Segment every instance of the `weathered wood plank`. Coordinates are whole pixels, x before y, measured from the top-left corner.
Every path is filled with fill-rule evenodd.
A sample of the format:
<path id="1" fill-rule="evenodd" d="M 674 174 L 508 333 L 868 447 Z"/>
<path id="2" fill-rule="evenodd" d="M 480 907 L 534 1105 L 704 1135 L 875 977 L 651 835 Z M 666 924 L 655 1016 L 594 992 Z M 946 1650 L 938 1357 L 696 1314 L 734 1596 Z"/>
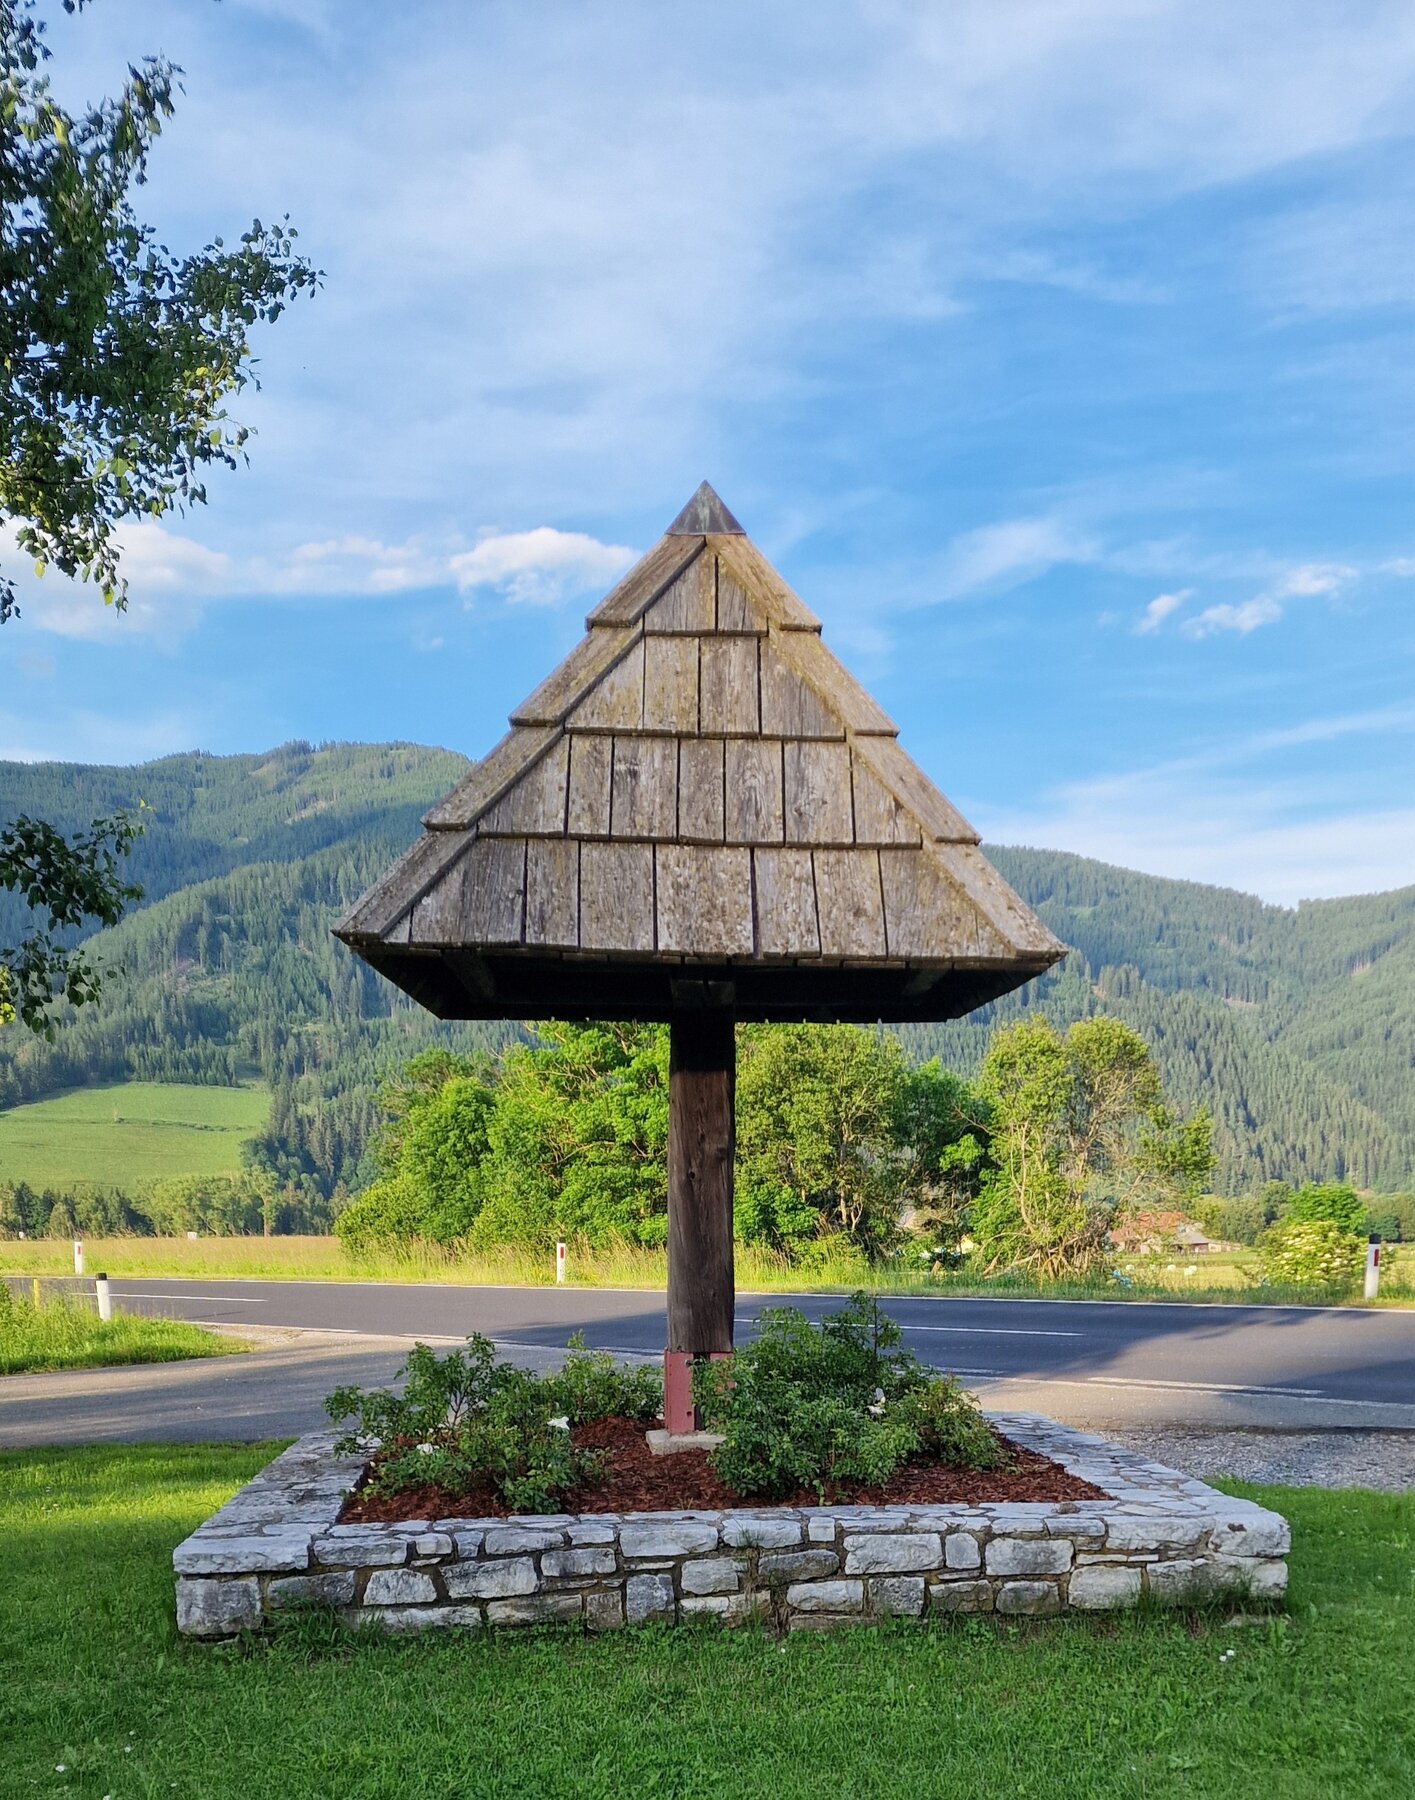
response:
<path id="1" fill-rule="evenodd" d="M 727 1354 L 734 1344 L 733 1190 L 735 1153 L 735 1029 L 730 1012 L 705 1009 L 676 1015 L 670 1025 L 669 1116 L 667 1155 L 668 1191 L 667 1347 L 671 1356 Z"/>
<path id="2" fill-rule="evenodd" d="M 893 957 L 944 962 L 978 956 L 980 919 L 976 906 L 924 850 L 899 850 L 882 851 L 880 861 L 889 956 Z"/>
<path id="3" fill-rule="evenodd" d="M 479 828 L 483 834 L 537 835 L 564 834 L 569 760 L 569 738 L 562 734 L 556 741 L 482 818 Z"/>
<path id="4" fill-rule="evenodd" d="M 461 830 L 475 823 L 483 811 L 495 802 L 556 738 L 559 728 L 553 724 L 512 730 L 467 774 L 447 796 L 424 815 L 423 822 L 430 831 Z"/>
<path id="5" fill-rule="evenodd" d="M 383 937 L 460 856 L 472 838 L 470 831 L 438 831 L 425 834 L 365 893 L 334 929 L 338 937 Z"/>
<path id="6" fill-rule="evenodd" d="M 418 900 L 408 915 L 408 942 L 421 945 L 443 945 L 457 943 L 461 925 L 465 869 L 463 859 L 459 858 Z"/>
<path id="7" fill-rule="evenodd" d="M 522 937 L 525 890 L 526 841 L 518 838 L 480 838 L 470 846 L 462 864 L 462 906 L 456 942 L 464 946 L 519 943 Z"/>
<path id="8" fill-rule="evenodd" d="M 782 771 L 782 745 L 777 739 L 729 738 L 725 746 L 725 794 L 724 837 L 730 843 L 782 843 L 784 834 Z"/>
<path id="9" fill-rule="evenodd" d="M 575 707 L 568 716 L 567 725 L 573 730 L 639 729 L 642 724 L 645 657 L 642 637 L 636 639 L 632 648 Z"/>
<path id="10" fill-rule="evenodd" d="M 695 634 L 713 631 L 715 618 L 715 559 L 706 555 L 699 555 L 685 568 L 644 614 L 643 626 L 646 633 L 684 633 Z"/>
<path id="11" fill-rule="evenodd" d="M 814 845 L 849 845 L 853 840 L 849 750 L 846 744 L 815 740 L 787 740 L 784 746 L 784 812 L 785 842 Z"/>
<path id="12" fill-rule="evenodd" d="M 779 654 L 781 634 L 776 632 L 760 644 L 760 682 L 763 732 L 786 737 L 841 739 L 845 735 L 843 721 L 832 712 L 825 702 Z"/>
<path id="13" fill-rule="evenodd" d="M 929 852 L 943 870 L 968 895 L 978 909 L 986 946 L 979 953 L 987 957 L 1013 958 L 1018 955 L 1056 960 L 1066 949 L 971 844 L 935 844 Z"/>
<path id="14" fill-rule="evenodd" d="M 658 951 L 705 957 L 752 955 L 753 941 L 750 852 L 744 849 L 673 844 L 659 844 L 655 851 L 657 936 Z"/>
<path id="15" fill-rule="evenodd" d="M 772 644 L 778 655 L 823 701 L 831 714 L 856 735 L 897 737 L 897 726 L 816 635 L 797 631 L 773 632 Z"/>
<path id="16" fill-rule="evenodd" d="M 880 853 L 873 849 L 854 848 L 846 850 L 816 849 L 813 854 L 822 956 L 844 958 L 877 958 L 886 955 L 886 938 L 880 876 Z"/>
<path id="17" fill-rule="evenodd" d="M 756 734 L 760 729 L 757 655 L 759 642 L 753 636 L 703 637 L 700 641 L 699 717 L 702 734 Z"/>
<path id="18" fill-rule="evenodd" d="M 686 842 L 722 843 L 724 837 L 724 739 L 690 737 L 679 740 L 678 801 L 677 837 Z"/>
<path id="19" fill-rule="evenodd" d="M 713 536 L 708 541 L 723 568 L 744 588 L 754 611 L 785 631 L 820 632 L 820 622 L 745 536 Z"/>
<path id="20" fill-rule="evenodd" d="M 578 702 L 627 652 L 636 638 L 637 627 L 595 629 L 582 638 L 569 655 L 511 715 L 511 723 L 516 726 L 560 723 Z"/>
<path id="21" fill-rule="evenodd" d="M 688 564 L 702 553 L 705 540 L 699 537 L 665 536 L 638 562 L 588 615 L 587 626 L 632 625 Z"/>
<path id="22" fill-rule="evenodd" d="M 894 740 L 883 737 L 863 736 L 856 739 L 853 748 L 855 757 L 881 781 L 886 790 L 894 795 L 922 826 L 925 836 L 936 841 L 977 844 L 979 835 Z"/>
<path id="23" fill-rule="evenodd" d="M 615 736 L 611 793 L 611 834 L 616 838 L 675 838 L 677 830 L 677 780 L 678 740 L 669 737 Z"/>
<path id="24" fill-rule="evenodd" d="M 608 836 L 610 829 L 610 783 L 613 739 L 599 734 L 571 732 L 568 736 L 570 754 L 566 829 L 571 836 Z"/>
<path id="25" fill-rule="evenodd" d="M 851 774 L 853 790 L 855 841 L 862 844 L 918 844 L 921 840 L 920 827 L 898 799 L 861 762 L 858 756 L 851 756 Z"/>
<path id="26" fill-rule="evenodd" d="M 715 558 L 717 591 L 716 628 L 719 633 L 763 633 L 767 622 L 754 613 L 743 586 L 722 563 L 720 558 Z"/>
<path id="27" fill-rule="evenodd" d="M 583 951 L 631 952 L 650 951 L 654 948 L 653 847 L 650 843 L 587 841 L 581 845 L 579 944 Z"/>
<path id="28" fill-rule="evenodd" d="M 753 851 L 757 955 L 764 957 L 814 957 L 820 950 L 813 866 L 810 850 L 759 848 Z"/>
<path id="29" fill-rule="evenodd" d="M 696 733 L 698 729 L 698 639 L 694 636 L 650 636 L 645 639 L 645 664 L 643 721 L 645 730 Z"/>
<path id="30" fill-rule="evenodd" d="M 579 843 L 573 839 L 532 839 L 527 844 L 526 897 L 524 940 L 527 946 L 572 947 L 578 946 L 579 892 Z"/>

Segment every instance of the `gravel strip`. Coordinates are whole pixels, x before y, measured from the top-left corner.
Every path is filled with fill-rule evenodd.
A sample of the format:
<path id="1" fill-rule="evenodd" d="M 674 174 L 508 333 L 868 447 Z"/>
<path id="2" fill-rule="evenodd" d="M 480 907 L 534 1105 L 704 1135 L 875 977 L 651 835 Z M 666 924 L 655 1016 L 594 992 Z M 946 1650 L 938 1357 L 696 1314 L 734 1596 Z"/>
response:
<path id="1" fill-rule="evenodd" d="M 1415 1432 L 1350 1429 L 1298 1433 L 1260 1430 L 1190 1430 L 1170 1427 L 1145 1430 L 1107 1428 L 1109 1440 L 1205 1480 L 1222 1475 L 1259 1483 L 1334 1488 L 1355 1487 L 1393 1492 L 1415 1491 Z"/>

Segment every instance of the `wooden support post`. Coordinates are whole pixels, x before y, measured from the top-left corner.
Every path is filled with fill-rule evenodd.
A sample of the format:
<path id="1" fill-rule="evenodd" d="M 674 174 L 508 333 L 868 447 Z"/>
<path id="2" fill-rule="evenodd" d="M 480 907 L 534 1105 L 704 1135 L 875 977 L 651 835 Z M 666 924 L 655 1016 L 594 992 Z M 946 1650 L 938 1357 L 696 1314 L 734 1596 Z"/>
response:
<path id="1" fill-rule="evenodd" d="M 670 1024 L 668 1175 L 667 1347 L 665 1358 L 665 1424 L 670 1434 L 690 1433 L 698 1425 L 691 1398 L 691 1364 L 694 1358 L 724 1355 L 732 1350 L 735 1295 L 733 1259 L 733 1220 L 735 1044 L 733 1016 L 726 1008 L 677 1011 Z"/>

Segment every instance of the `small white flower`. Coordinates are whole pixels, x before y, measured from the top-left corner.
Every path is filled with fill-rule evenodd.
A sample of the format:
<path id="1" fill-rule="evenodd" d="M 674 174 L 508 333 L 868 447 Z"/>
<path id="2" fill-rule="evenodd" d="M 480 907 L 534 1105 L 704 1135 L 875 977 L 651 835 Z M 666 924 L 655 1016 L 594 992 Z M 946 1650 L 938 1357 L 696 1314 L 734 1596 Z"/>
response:
<path id="1" fill-rule="evenodd" d="M 55 1765 L 55 1772 L 62 1773 L 66 1771 L 66 1765 L 62 1764 Z"/>
<path id="2" fill-rule="evenodd" d="M 885 1407 L 885 1395 L 882 1388 L 876 1387 L 874 1401 L 867 1409 L 872 1415 L 877 1417 L 883 1414 Z"/>
<path id="3" fill-rule="evenodd" d="M 570 1427 L 568 1416 L 560 1415 L 548 1419 L 547 1423 L 551 1428 L 568 1431 Z"/>
<path id="4" fill-rule="evenodd" d="M 417 1452 L 421 1455 L 428 1455 L 436 1453 L 437 1446 L 429 1442 L 422 1442 L 417 1447 Z"/>

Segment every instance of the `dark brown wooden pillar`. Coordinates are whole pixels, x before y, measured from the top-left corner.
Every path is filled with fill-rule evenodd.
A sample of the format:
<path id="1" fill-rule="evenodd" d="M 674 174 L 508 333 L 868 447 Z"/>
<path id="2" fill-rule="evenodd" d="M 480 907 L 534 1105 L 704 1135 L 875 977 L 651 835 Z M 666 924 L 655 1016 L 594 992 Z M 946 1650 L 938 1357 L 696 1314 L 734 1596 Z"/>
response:
<path id="1" fill-rule="evenodd" d="M 733 1188 L 735 1145 L 735 1038 L 732 1014 L 724 1008 L 707 1008 L 678 1012 L 670 1024 L 668 1202 L 667 1351 L 665 1361 L 665 1421 L 671 1433 L 694 1429 L 689 1370 L 692 1358 L 727 1354 L 732 1349 L 735 1296 L 733 1253 Z"/>

